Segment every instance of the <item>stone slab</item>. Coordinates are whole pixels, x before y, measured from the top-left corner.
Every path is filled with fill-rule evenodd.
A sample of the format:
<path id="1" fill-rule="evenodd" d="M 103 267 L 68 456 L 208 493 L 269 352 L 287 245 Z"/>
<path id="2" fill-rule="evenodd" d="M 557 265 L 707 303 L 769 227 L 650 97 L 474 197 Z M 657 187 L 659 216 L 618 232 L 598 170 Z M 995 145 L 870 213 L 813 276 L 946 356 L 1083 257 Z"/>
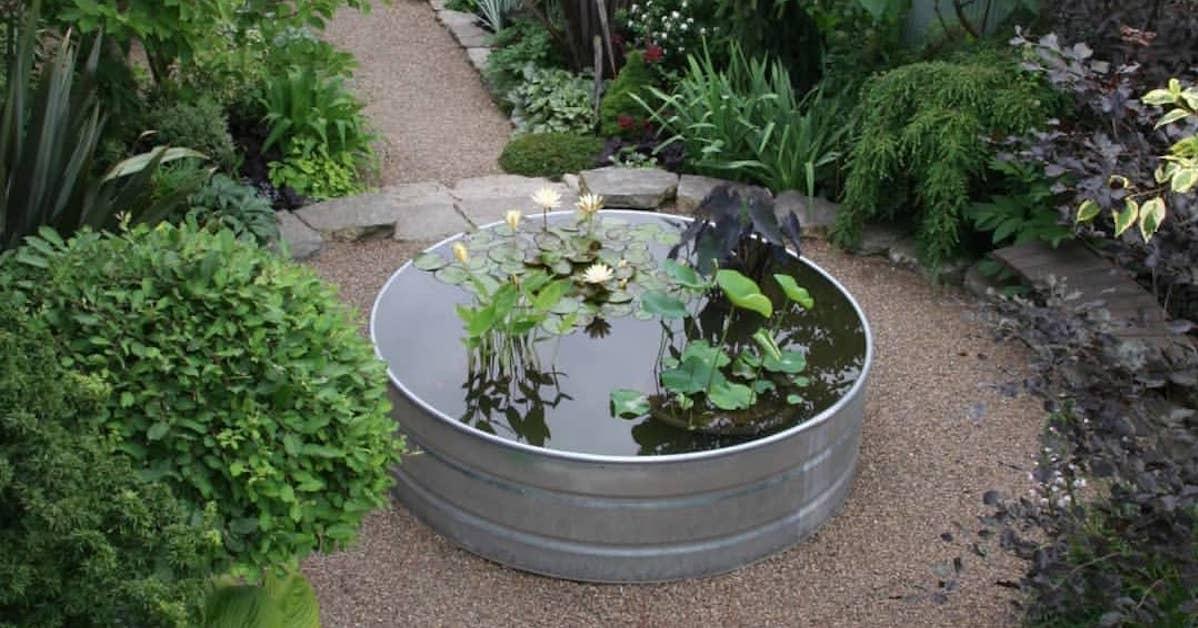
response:
<path id="1" fill-rule="evenodd" d="M 580 186 L 582 190 L 601 195 L 606 201 L 606 207 L 654 210 L 675 197 L 679 181 L 679 175 L 656 168 L 636 168 L 607 167 L 580 172 Z"/>
<path id="2" fill-rule="evenodd" d="M 372 235 L 391 236 L 395 234 L 396 225 L 409 214 L 442 212 L 452 214 L 452 201 L 447 188 L 437 182 L 423 182 L 386 187 L 378 191 L 322 202 L 302 208 L 296 212 L 300 219 L 329 238 L 353 240 Z"/>
<path id="3" fill-rule="evenodd" d="M 441 11 L 446 10 L 446 7 L 448 0 L 430 0 L 430 4 L 435 11 Z"/>
<path id="4" fill-rule="evenodd" d="M 775 201 L 775 210 L 778 215 L 782 216 L 791 211 L 795 213 L 803 230 L 804 236 L 825 237 L 836 221 L 840 205 L 819 197 L 809 197 L 805 194 L 794 190 L 785 191 L 778 195 Z"/>
<path id="5" fill-rule="evenodd" d="M 491 42 L 491 34 L 476 24 L 477 17 L 470 13 L 448 10 L 437 11 L 438 18 L 454 36 L 463 48 L 482 48 L 489 47 Z"/>
<path id="6" fill-rule="evenodd" d="M 492 175 L 461 180 L 450 191 L 459 211 L 477 226 L 502 220 L 508 210 L 519 210 L 529 217 L 540 214 L 541 210 L 531 199 L 532 194 L 543 187 L 548 187 L 558 192 L 562 197 L 558 210 L 572 210 L 578 198 L 577 191 L 571 190 L 566 184 L 554 182 L 544 178 L 515 175 Z"/>
<path id="7" fill-rule="evenodd" d="M 716 178 L 696 175 L 682 174 L 679 180 L 676 193 L 676 209 L 688 213 L 693 213 L 702 201 L 715 187 L 730 182 Z"/>
<path id="8" fill-rule="evenodd" d="M 278 223 L 281 240 L 286 244 L 293 259 L 300 260 L 307 259 L 318 254 L 323 246 L 323 238 L 319 232 L 311 228 L 290 211 L 277 211 L 275 215 Z"/>
<path id="9" fill-rule="evenodd" d="M 576 174 L 568 173 L 563 175 L 561 181 L 567 188 L 572 193 L 576 195 L 579 194 L 579 176 Z"/>
<path id="10" fill-rule="evenodd" d="M 491 48 L 481 47 L 466 48 L 467 55 L 472 65 L 481 73 L 485 71 L 488 59 L 491 52 Z"/>
<path id="11" fill-rule="evenodd" d="M 853 250 L 856 254 L 869 256 L 876 255 L 888 255 L 891 247 L 901 240 L 909 238 L 903 231 L 893 227 L 878 225 L 866 225 L 863 230 L 861 239 Z"/>

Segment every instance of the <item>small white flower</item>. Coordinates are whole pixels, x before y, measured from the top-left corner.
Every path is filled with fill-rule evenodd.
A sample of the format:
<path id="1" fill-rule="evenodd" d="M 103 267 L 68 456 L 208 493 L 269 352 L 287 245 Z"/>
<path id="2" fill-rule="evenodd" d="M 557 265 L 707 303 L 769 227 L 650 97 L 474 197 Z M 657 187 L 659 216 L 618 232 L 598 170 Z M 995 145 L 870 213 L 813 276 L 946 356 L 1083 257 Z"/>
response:
<path id="1" fill-rule="evenodd" d="M 552 209 L 556 208 L 560 205 L 561 199 L 561 193 L 551 187 L 546 186 L 539 189 L 531 195 L 531 200 L 546 211 Z"/>
<path id="2" fill-rule="evenodd" d="M 688 30 L 688 24 L 686 23 L 684 23 L 680 25 L 680 30 L 685 32 L 686 31 Z"/>
<path id="3" fill-rule="evenodd" d="M 505 213 L 505 223 L 514 231 L 517 229 L 522 217 L 520 210 L 511 210 Z"/>
<path id="4" fill-rule="evenodd" d="M 589 219 L 599 210 L 603 207 L 604 201 L 603 197 L 592 193 L 588 193 L 580 196 L 576 206 L 581 218 L 585 220 Z"/>
<path id="5" fill-rule="evenodd" d="M 675 10 L 671 12 L 671 17 L 674 19 L 680 19 L 680 15 L 679 12 Z"/>
<path id="6" fill-rule="evenodd" d="M 587 283 L 596 284 L 601 284 L 611 280 L 614 275 L 612 268 L 602 263 L 595 263 L 588 267 L 583 274 L 583 281 Z"/>

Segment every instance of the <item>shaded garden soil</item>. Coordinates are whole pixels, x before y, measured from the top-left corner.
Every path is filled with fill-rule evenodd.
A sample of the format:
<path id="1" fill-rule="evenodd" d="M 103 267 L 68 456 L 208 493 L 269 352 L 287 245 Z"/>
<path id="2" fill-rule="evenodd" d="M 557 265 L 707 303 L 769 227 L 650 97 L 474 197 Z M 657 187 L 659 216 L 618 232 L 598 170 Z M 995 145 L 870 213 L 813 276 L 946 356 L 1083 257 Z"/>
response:
<path id="1" fill-rule="evenodd" d="M 354 55 L 359 64 L 352 82 L 355 91 L 366 103 L 365 112 L 380 137 L 381 185 L 433 180 L 449 183 L 462 178 L 500 173 L 497 161 L 510 133 L 510 124 L 492 102 L 477 73 L 450 33 L 438 22 L 427 0 L 392 0 L 389 6 L 375 0 L 373 10 L 366 15 L 351 9 L 342 9 L 328 25 L 324 37 Z"/>
<path id="2" fill-rule="evenodd" d="M 812 242 L 805 253 L 840 279 L 859 300 L 872 326 L 877 350 L 868 400 L 858 477 L 841 513 L 798 547 L 730 574 L 694 581 L 654 585 L 595 585 L 549 579 L 508 569 L 462 551 L 419 522 L 399 504 L 367 518 L 359 544 L 349 551 L 307 559 L 303 567 L 318 592 L 325 626 L 499 626 L 503 625 L 574 626 L 816 625 L 821 626 L 981 626 L 1017 624 L 1009 590 L 995 583 L 1017 580 L 1022 566 L 997 548 L 984 560 L 939 537 L 944 531 L 963 538 L 954 522 L 976 531 L 976 517 L 986 512 L 980 500 L 987 489 L 1026 492 L 1043 413 L 1034 399 L 1005 399 L 989 386 L 1019 376 L 1026 358 L 1020 346 L 994 344 L 985 326 L 973 319 L 976 306 L 959 291 L 934 289 L 916 274 L 890 266 L 884 259 L 852 257 Z M 323 276 L 339 285 L 344 299 L 366 314 L 386 278 L 423 244 L 386 241 L 331 245 L 312 265 Z M 961 554 L 965 560 L 959 588 L 941 599 L 933 567 Z"/>

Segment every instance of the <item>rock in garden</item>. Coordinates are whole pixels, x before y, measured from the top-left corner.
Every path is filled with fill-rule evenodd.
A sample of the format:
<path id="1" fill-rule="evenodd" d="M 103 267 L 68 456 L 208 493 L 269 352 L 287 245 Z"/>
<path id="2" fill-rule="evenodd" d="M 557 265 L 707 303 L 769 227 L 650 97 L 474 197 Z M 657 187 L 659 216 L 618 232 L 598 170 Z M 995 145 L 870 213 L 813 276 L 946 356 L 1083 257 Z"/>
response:
<path id="1" fill-rule="evenodd" d="M 865 225 L 860 240 L 853 250 L 855 254 L 868 256 L 877 255 L 888 255 L 891 248 L 896 243 L 908 237 L 904 232 L 894 227 L 875 225 Z"/>
<path id="2" fill-rule="evenodd" d="M 486 69 L 488 58 L 491 52 L 491 48 L 481 47 L 466 48 L 466 52 L 472 65 L 481 73 Z"/>
<path id="3" fill-rule="evenodd" d="M 418 215 L 453 217 L 453 205 L 447 189 L 437 182 L 422 182 L 387 187 L 375 192 L 340 198 L 307 206 L 296 212 L 300 219 L 327 237 L 344 240 L 355 240 L 374 235 L 394 236 L 397 224 Z M 404 236 L 413 239 L 434 235 L 422 233 Z M 464 223 L 459 219 L 451 233 L 459 231 Z"/>
<path id="4" fill-rule="evenodd" d="M 580 172 L 581 189 L 603 196 L 606 201 L 606 207 L 653 210 L 675 197 L 680 177 L 673 173 L 655 168 L 640 168 L 606 167 Z"/>
<path id="5" fill-rule="evenodd" d="M 836 221 L 840 205 L 819 197 L 809 197 L 805 194 L 795 190 L 789 190 L 778 195 L 775 201 L 775 211 L 780 217 L 792 211 L 797 215 L 805 236 L 824 237 Z"/>
<path id="6" fill-rule="evenodd" d="M 450 10 L 438 11 L 438 17 L 446 27 L 454 36 L 463 48 L 484 48 L 490 45 L 490 34 L 476 24 L 476 18 L 474 14 Z"/>
<path id="7" fill-rule="evenodd" d="M 514 175 L 492 175 L 461 180 L 450 190 L 458 208 L 471 222 L 478 226 L 500 221 L 508 210 L 519 210 L 531 217 L 541 212 L 530 198 L 534 192 L 544 187 L 550 187 L 562 195 L 558 210 L 572 211 L 578 197 L 577 192 L 569 189 L 565 184 L 552 182 L 545 178 Z"/>
<path id="8" fill-rule="evenodd" d="M 710 176 L 683 175 L 678 178 L 677 210 L 691 214 L 717 186 L 725 185 L 755 190 L 769 193 L 766 188 L 748 185 L 748 183 L 738 183 L 731 181 L 727 181 Z"/>
<path id="9" fill-rule="evenodd" d="M 293 259 L 300 260 L 309 258 L 319 253 L 323 245 L 323 239 L 320 233 L 310 227 L 289 211 L 277 211 L 275 215 L 278 223 L 280 238 L 286 244 Z"/>

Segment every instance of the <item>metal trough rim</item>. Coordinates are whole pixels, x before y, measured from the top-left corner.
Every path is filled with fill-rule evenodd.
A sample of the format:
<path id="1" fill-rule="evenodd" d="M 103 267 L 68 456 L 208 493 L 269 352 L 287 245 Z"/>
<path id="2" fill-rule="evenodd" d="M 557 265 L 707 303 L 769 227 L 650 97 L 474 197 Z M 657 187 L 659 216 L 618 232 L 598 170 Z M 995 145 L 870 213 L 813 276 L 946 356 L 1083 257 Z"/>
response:
<path id="1" fill-rule="evenodd" d="M 833 404 L 813 417 L 795 426 L 762 438 L 723 448 L 688 453 L 640 456 L 591 454 L 539 447 L 506 439 L 482 431 L 455 420 L 408 389 L 392 370 L 380 351 L 375 332 L 378 310 L 382 296 L 399 275 L 411 266 L 415 257 L 401 265 L 387 280 L 376 296 L 370 312 L 370 337 L 376 356 L 386 364 L 388 377 L 397 390 L 426 412 L 465 434 L 507 448 L 526 453 L 578 462 L 618 465 L 647 465 L 709 460 L 767 446 L 772 443 L 790 438 L 827 421 L 857 395 L 866 382 L 873 363 L 874 346 L 871 328 L 863 311 L 854 296 L 837 280 L 820 266 L 800 254 L 799 259 L 834 285 L 851 304 L 861 323 L 865 338 L 866 352 L 862 369 L 852 387 Z M 648 215 L 684 222 L 694 222 L 692 217 L 643 211 L 614 209 L 600 211 L 601 215 L 635 215 L 643 218 Z M 420 253 L 428 252 L 466 236 L 467 232 L 458 232 L 424 249 Z M 554 217 L 572 215 L 573 211 L 556 211 L 547 214 Z M 504 221 L 496 221 L 478 227 L 479 231 L 500 225 Z"/>

